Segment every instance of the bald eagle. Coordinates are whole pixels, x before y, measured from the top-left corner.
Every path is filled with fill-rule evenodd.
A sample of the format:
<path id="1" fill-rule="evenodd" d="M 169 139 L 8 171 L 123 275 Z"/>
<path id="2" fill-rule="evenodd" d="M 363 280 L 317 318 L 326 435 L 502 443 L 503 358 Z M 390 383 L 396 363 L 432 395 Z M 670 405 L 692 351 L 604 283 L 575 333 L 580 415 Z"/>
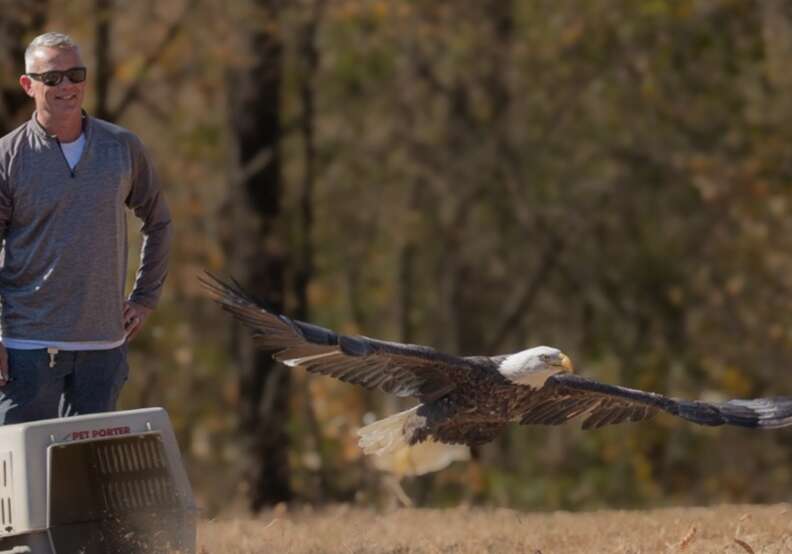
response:
<path id="1" fill-rule="evenodd" d="M 241 322 L 253 330 L 259 346 L 273 352 L 276 360 L 292 367 L 296 366 L 370 389 L 376 388 L 399 397 L 415 397 L 419 402 L 418 406 L 363 427 L 359 432 L 359 443 L 366 454 L 392 455 L 408 446 L 432 442 L 451 444 L 478 445 L 491 441 L 509 424 L 514 422 L 525 425 L 559 425 L 576 418 L 582 419 L 582 429 L 592 429 L 614 424 L 647 420 L 662 411 L 700 425 L 729 425 L 752 428 L 778 428 L 792 425 L 792 397 L 782 397 L 712 403 L 671 398 L 660 394 L 606 384 L 574 374 L 571 360 L 557 348 L 541 346 L 506 355 L 464 357 L 447 354 L 425 346 L 384 341 L 361 336 L 340 335 L 328 329 L 274 313 L 246 293 L 236 282 L 226 283 L 210 275 L 202 281 L 212 297 Z"/>

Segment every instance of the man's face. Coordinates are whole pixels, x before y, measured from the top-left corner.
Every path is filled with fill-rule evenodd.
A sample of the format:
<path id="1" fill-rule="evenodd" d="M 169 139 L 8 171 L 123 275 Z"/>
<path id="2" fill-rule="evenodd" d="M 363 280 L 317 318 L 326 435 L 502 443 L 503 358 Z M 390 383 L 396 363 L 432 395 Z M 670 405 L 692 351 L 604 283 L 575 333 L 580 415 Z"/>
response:
<path id="1" fill-rule="evenodd" d="M 34 99 L 37 112 L 60 118 L 66 116 L 79 114 L 81 110 L 85 91 L 85 81 L 78 83 L 73 83 L 65 75 L 59 84 L 52 86 L 47 85 L 26 75 L 22 75 L 19 80 L 20 84 L 28 95 Z M 74 48 L 69 49 L 41 47 L 36 50 L 32 67 L 28 68 L 28 73 L 44 73 L 55 70 L 66 70 L 77 67 L 82 67 L 83 65 L 78 49 Z"/>

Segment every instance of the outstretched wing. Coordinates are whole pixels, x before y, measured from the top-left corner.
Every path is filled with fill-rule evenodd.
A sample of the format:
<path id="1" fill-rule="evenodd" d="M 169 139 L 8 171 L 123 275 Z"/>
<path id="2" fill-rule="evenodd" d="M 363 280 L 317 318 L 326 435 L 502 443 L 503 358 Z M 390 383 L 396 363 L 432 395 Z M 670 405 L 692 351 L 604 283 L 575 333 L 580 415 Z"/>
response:
<path id="1" fill-rule="evenodd" d="M 720 403 L 680 400 L 654 393 L 601 383 L 572 374 L 557 374 L 547 380 L 544 386 L 531 400 L 521 420 L 522 424 L 560 424 L 580 416 L 584 417 L 583 429 L 598 428 L 606 425 L 651 418 L 660 410 L 701 425 L 717 426 L 724 424 L 745 427 L 775 428 L 792 426 L 792 398 L 783 397 L 748 400 L 731 400 Z"/>
<path id="2" fill-rule="evenodd" d="M 377 388 L 397 396 L 415 396 L 424 403 L 443 396 L 455 388 L 457 380 L 465 373 L 475 369 L 467 360 L 438 352 L 429 347 L 382 341 L 365 337 L 339 335 L 331 330 L 315 325 L 291 319 L 268 310 L 263 304 L 244 292 L 237 282 L 225 283 L 207 272 L 207 278 L 200 280 L 208 292 L 226 310 L 252 330 L 258 343 L 263 349 L 276 351 L 273 358 L 290 366 L 300 366 L 310 372 L 326 375 L 370 389 Z"/>

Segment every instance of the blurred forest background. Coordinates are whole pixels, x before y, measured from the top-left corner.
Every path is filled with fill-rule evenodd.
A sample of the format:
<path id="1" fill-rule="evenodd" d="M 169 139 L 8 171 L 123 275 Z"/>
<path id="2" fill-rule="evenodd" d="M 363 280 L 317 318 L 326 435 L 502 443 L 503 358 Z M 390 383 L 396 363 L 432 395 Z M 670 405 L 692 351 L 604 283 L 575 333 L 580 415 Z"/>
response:
<path id="1" fill-rule="evenodd" d="M 122 407 L 166 406 L 173 420 L 201 505 L 213 513 L 241 501 L 255 510 L 280 502 L 387 502 L 385 479 L 357 449 L 355 431 L 364 420 L 410 406 L 358 388 L 273 365 L 202 291 L 197 279 L 204 269 L 235 277 L 288 314 L 345 332 L 427 345 L 461 354 L 504 353 L 543 343 L 563 348 L 587 377 L 679 396 L 711 399 L 792 394 L 792 4 L 781 0 L 366 0 L 0 0 L 0 131 L 7 132 L 28 118 L 33 106 L 16 85 L 27 43 L 41 31 L 63 30 L 80 42 L 89 71 L 88 112 L 132 128 L 155 156 L 175 219 L 175 245 L 169 278 L 160 307 L 132 348 L 132 376 L 122 396 Z M 550 429 L 518 426 L 476 453 L 477 460 L 401 483 L 420 505 L 490 504 L 529 509 L 572 509 L 790 500 L 792 488 L 792 432 L 700 428 L 662 415 L 653 421 L 583 433 L 576 425 Z"/>

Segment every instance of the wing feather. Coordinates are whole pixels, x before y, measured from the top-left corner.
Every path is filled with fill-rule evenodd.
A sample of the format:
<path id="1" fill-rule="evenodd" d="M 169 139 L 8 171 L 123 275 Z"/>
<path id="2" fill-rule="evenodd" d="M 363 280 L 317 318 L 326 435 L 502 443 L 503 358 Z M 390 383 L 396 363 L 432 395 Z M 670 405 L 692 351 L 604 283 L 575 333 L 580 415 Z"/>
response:
<path id="1" fill-rule="evenodd" d="M 520 422 L 526 424 L 556 424 L 585 415 L 582 427 L 587 430 L 628 421 L 635 422 L 650 418 L 662 411 L 698 424 L 711 426 L 726 425 L 756 428 L 775 428 L 792 426 L 792 397 L 765 398 L 746 400 L 731 400 L 720 403 L 711 403 L 676 399 L 655 393 L 606 384 L 572 374 L 557 374 L 547 380 L 543 388 L 537 391 L 537 398 L 528 406 Z"/>
<path id="2" fill-rule="evenodd" d="M 545 424 L 545 420 L 552 420 L 565 410 L 571 399 L 560 399 L 556 401 L 555 399 L 546 399 L 535 406 L 526 414 L 522 418 L 521 423 L 528 424 Z"/>
<path id="3" fill-rule="evenodd" d="M 273 358 L 288 365 L 302 367 L 310 372 L 325 375 L 370 389 L 375 388 L 400 396 L 414 396 L 425 402 L 441 397 L 456 388 L 456 384 L 467 373 L 478 369 L 470 361 L 436 351 L 428 347 L 377 340 L 366 337 L 339 335 L 333 331 L 313 324 L 290 319 L 271 310 L 265 304 L 244 291 L 236 281 L 227 283 L 208 273 L 200 280 L 211 297 L 238 320 L 253 330 L 256 343 L 263 349 L 275 351 Z"/>
<path id="4" fill-rule="evenodd" d="M 557 425 L 567 421 L 567 415 L 576 403 L 577 400 L 570 398 L 560 400 L 557 404 L 546 407 L 537 415 L 535 420 L 537 424 L 552 425 Z"/>
<path id="5" fill-rule="evenodd" d="M 274 359 L 280 362 L 285 363 L 292 360 L 303 360 L 302 364 L 308 361 L 308 359 L 319 354 L 328 353 L 337 353 L 337 348 L 333 346 L 326 346 L 324 347 L 312 344 L 304 345 L 293 346 L 280 351 L 273 355 Z"/>

